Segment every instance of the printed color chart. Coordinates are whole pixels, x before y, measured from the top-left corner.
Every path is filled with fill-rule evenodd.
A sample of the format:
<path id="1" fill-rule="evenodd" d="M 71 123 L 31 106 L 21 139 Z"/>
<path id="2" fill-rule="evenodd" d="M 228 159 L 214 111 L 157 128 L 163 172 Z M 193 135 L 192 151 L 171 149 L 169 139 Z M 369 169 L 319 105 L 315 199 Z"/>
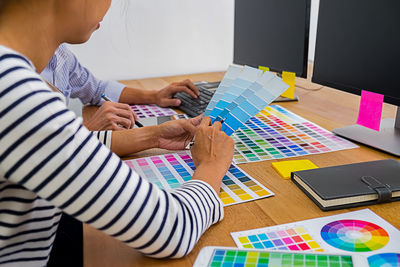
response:
<path id="1" fill-rule="evenodd" d="M 377 250 L 385 246 L 389 241 L 389 235 L 384 229 L 377 225 L 369 222 L 357 220 L 339 220 L 330 223 L 324 226 L 321 231 L 321 235 L 324 240 L 333 247 L 352 252 L 361 252 Z"/>
<path id="2" fill-rule="evenodd" d="M 364 209 L 356 211 L 301 221 L 298 222 L 231 233 L 232 237 L 239 248 L 251 248 L 277 250 L 323 251 L 329 253 L 348 253 L 357 254 L 365 257 L 374 256 L 368 260 L 380 263 L 389 263 L 386 265 L 370 265 L 373 266 L 393 266 L 388 264 L 397 261 L 396 255 L 400 255 L 400 231 L 370 210 Z M 294 243 L 298 247 L 289 247 Z"/>
<path id="3" fill-rule="evenodd" d="M 368 257 L 368 262 L 370 267 L 400 267 L 400 254 L 398 253 L 381 253 L 383 254 L 378 254 Z"/>
<path id="4" fill-rule="evenodd" d="M 247 121 L 245 125 L 238 129 L 232 136 L 235 142 L 234 163 L 242 163 L 253 162 L 272 159 L 277 159 L 342 150 L 346 149 L 357 148 L 358 146 L 344 139 L 339 137 L 311 122 L 297 115 L 278 105 L 273 105 L 267 107 L 254 117 Z"/>
<path id="5" fill-rule="evenodd" d="M 183 152 L 171 154 L 155 156 L 125 161 L 125 163 L 136 171 L 142 177 L 148 180 L 163 189 L 173 189 L 178 187 L 183 183 L 190 180 L 195 169 L 195 167 L 190 155 L 190 152 L 184 151 Z M 227 173 L 224 177 L 222 182 L 220 194 L 219 195 L 225 206 L 231 205 L 262 198 L 273 196 L 272 192 L 235 165 L 231 165 Z"/>
<path id="6" fill-rule="evenodd" d="M 285 228 L 277 230 L 269 230 L 259 229 L 256 231 L 245 232 L 231 233 L 236 243 L 239 248 L 251 248 L 262 249 L 279 250 L 302 251 L 324 251 L 321 247 L 303 227 L 297 227 Z"/>
<path id="7" fill-rule="evenodd" d="M 154 117 L 168 116 L 177 114 L 175 111 L 169 108 L 163 108 L 156 105 L 131 105 L 132 110 L 137 114 L 139 118 Z"/>
<path id="8" fill-rule="evenodd" d="M 209 266 L 214 267 L 223 267 L 227 266 L 236 267 L 255 266 L 259 267 L 278 266 L 300 266 L 304 267 L 313 266 L 328 266 L 349 267 L 353 266 L 351 256 L 329 255 L 296 254 L 290 254 L 275 252 L 249 251 L 222 249 L 215 249 L 210 262 Z"/>

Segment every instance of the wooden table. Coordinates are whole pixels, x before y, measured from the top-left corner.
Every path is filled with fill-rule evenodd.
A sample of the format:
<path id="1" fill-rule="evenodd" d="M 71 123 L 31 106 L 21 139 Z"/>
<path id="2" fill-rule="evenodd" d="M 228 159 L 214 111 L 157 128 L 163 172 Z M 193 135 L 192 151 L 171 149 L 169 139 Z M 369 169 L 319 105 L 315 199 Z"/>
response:
<path id="1" fill-rule="evenodd" d="M 155 265 L 164 266 L 192 266 L 201 248 L 212 245 L 229 246 L 236 246 L 229 232 L 246 230 L 326 216 L 367 208 L 375 212 L 400 230 L 400 202 L 396 202 L 342 210 L 337 211 L 323 212 L 295 185 L 289 180 L 282 179 L 271 167 L 272 160 L 255 163 L 239 164 L 241 168 L 275 193 L 274 197 L 231 206 L 225 208 L 225 218 L 219 223 L 211 227 L 201 238 L 191 253 L 183 259 L 171 260 L 157 260 L 145 257 L 126 245 L 88 226 L 84 227 L 84 252 L 85 266 L 89 267 L 106 266 L 151 266 Z M 352 124 L 356 121 L 360 97 L 325 87 L 319 90 L 313 90 L 322 87 L 307 80 L 296 78 L 296 92 L 299 97 L 299 101 L 282 103 L 280 105 L 328 130 Z M 360 145 L 360 148 L 329 153 L 297 157 L 303 159 L 309 159 L 318 166 L 322 167 L 391 158 L 394 156 Z M 128 81 L 122 81 L 127 85 L 139 88 L 161 88 L 172 82 L 188 78 L 194 81 L 204 80 L 211 81 L 218 81 L 222 79 L 224 72 L 157 78 Z M 395 106 L 384 104 L 383 117 L 395 117 Z M 155 152 L 144 152 L 144 156 Z"/>

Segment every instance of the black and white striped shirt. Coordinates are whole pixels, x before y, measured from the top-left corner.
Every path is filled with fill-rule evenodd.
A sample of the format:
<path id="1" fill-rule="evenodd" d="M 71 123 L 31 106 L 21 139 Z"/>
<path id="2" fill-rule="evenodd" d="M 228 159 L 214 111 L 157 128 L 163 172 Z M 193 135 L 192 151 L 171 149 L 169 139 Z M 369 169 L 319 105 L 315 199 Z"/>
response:
<path id="1" fill-rule="evenodd" d="M 186 183 L 176 190 L 164 191 L 141 178 L 87 130 L 61 100 L 59 94 L 52 92 L 35 71 L 29 60 L 12 50 L 0 45 L 0 265 L 33 266 L 46 264 L 62 211 L 118 239 L 152 257 L 180 257 L 189 253 L 204 231 L 223 217 L 223 206 L 214 190 L 206 182 L 192 180 Z"/>

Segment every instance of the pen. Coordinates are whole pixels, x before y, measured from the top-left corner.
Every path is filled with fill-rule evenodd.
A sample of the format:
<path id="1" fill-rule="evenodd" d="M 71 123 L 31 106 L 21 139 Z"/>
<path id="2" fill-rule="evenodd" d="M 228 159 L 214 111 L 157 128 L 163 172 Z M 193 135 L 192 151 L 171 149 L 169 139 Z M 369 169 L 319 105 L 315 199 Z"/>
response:
<path id="1" fill-rule="evenodd" d="M 105 93 L 103 93 L 101 97 L 106 101 L 108 101 L 113 102 L 110 98 L 105 95 Z M 135 125 L 139 127 L 143 127 L 143 123 L 142 125 L 139 121 L 135 121 Z"/>

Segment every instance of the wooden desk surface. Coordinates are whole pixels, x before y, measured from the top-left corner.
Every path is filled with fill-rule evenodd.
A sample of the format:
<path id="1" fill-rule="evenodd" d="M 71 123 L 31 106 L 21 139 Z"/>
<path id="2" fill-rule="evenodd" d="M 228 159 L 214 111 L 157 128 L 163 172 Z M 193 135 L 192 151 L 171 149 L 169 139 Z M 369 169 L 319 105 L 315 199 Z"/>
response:
<path id="1" fill-rule="evenodd" d="M 242 164 L 238 165 L 276 194 L 274 197 L 226 207 L 224 220 L 211 227 L 201 238 L 191 253 L 183 259 L 171 260 L 158 260 L 147 258 L 120 242 L 88 226 L 84 226 L 84 259 L 86 267 L 109 266 L 151 266 L 155 265 L 164 266 L 192 266 L 201 248 L 209 245 L 236 246 L 229 232 L 246 230 L 326 216 L 366 208 L 370 209 L 400 230 L 400 202 L 390 203 L 336 211 L 323 212 L 295 185 L 289 180 L 282 179 L 271 167 L 272 160 L 255 163 Z M 299 102 L 278 103 L 280 105 L 328 130 L 343 126 L 354 124 L 357 118 L 360 97 L 325 87 L 318 91 L 307 90 L 297 87 L 296 92 L 299 97 Z M 361 145 L 360 148 L 335 152 L 298 157 L 302 159 L 309 159 L 320 167 L 392 158 L 392 156 Z M 218 81 L 222 79 L 224 73 L 220 72 L 138 80 L 132 81 L 122 81 L 128 85 L 138 88 L 162 88 L 171 82 L 189 78 L 195 81 L 203 80 L 212 81 Z M 395 117 L 395 106 L 384 104 L 383 117 Z M 303 79 L 297 79 L 295 84 L 304 87 L 313 89 L 321 87 Z M 144 155 L 155 152 L 144 152 Z"/>

